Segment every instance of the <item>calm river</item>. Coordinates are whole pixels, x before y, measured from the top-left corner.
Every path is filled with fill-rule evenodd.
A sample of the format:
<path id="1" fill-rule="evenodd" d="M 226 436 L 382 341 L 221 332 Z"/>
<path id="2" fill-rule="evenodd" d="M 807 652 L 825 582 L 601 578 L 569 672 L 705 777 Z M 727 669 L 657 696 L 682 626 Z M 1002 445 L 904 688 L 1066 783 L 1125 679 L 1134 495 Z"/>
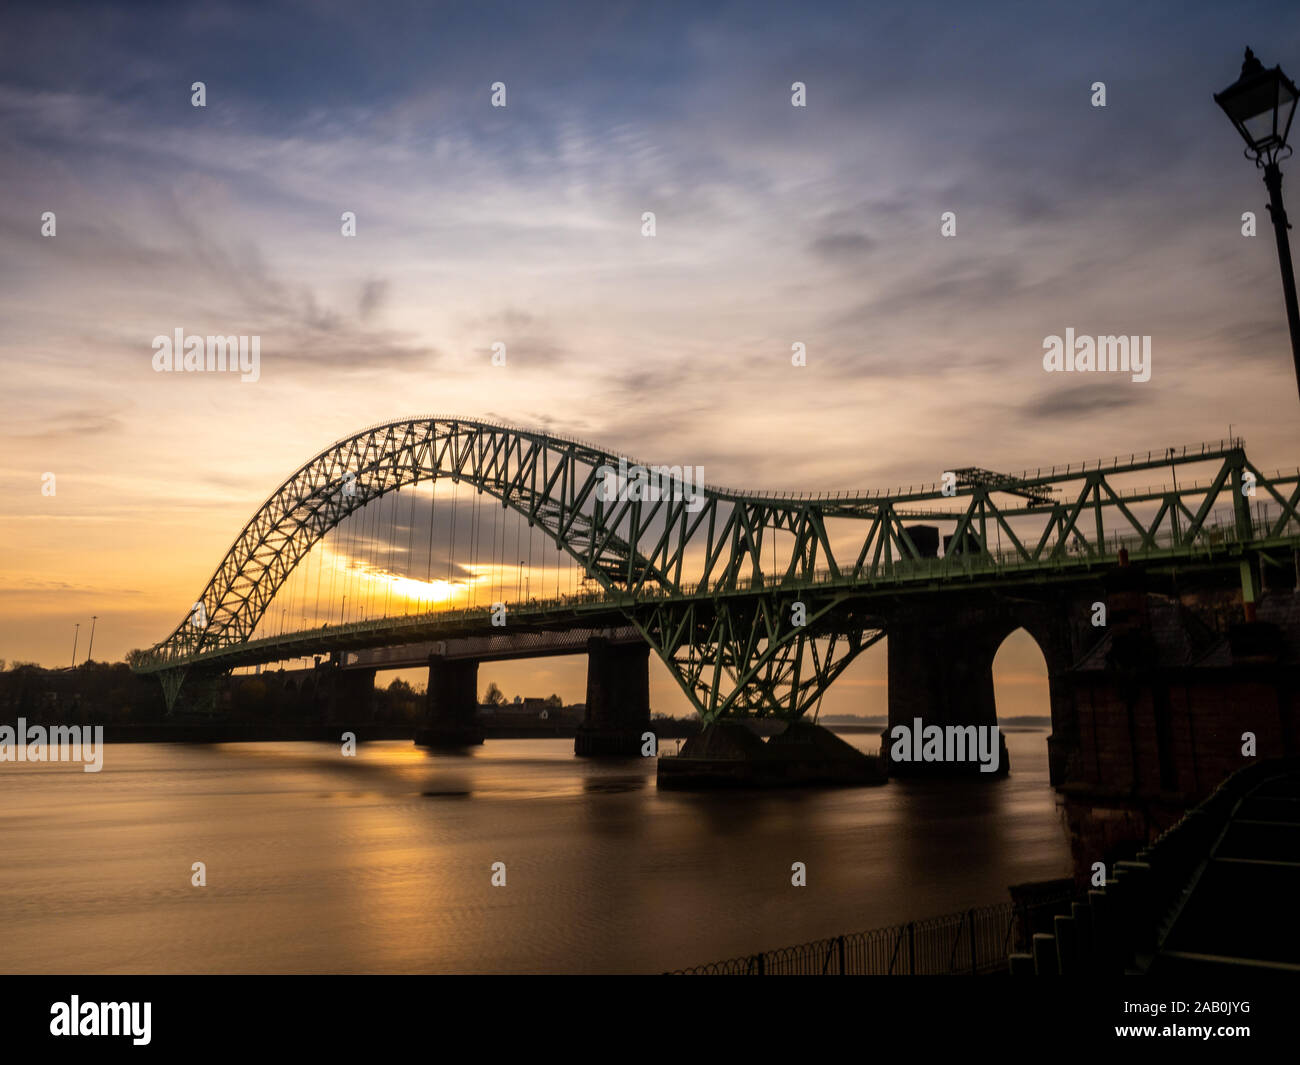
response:
<path id="1" fill-rule="evenodd" d="M 464 756 L 432 755 L 399 741 L 363 745 L 353 759 L 327 744 L 110 745 L 98 775 L 69 764 L 7 764 L 0 768 L 0 971 L 48 973 L 231 972 L 654 972 L 1007 900 L 1007 884 L 1069 874 L 1069 847 L 1047 778 L 1045 730 L 1008 733 L 1010 778 L 802 792 L 682 794 L 656 791 L 653 759 L 600 763 L 572 757 L 572 740 L 496 740 Z M 878 750 L 879 734 L 844 736 L 863 750 Z M 807 887 L 790 886 L 794 861 L 807 865 Z M 207 887 L 190 886 L 194 862 L 206 863 Z M 505 887 L 492 886 L 492 865 L 505 863 Z"/>

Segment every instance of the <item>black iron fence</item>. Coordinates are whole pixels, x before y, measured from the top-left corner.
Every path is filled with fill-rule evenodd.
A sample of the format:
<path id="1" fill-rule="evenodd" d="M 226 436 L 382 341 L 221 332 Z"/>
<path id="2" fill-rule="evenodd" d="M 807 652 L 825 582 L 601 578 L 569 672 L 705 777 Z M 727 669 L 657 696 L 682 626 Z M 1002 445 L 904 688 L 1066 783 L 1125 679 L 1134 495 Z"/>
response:
<path id="1" fill-rule="evenodd" d="M 673 975 L 903 975 L 984 974 L 1008 971 L 1008 959 L 1032 934 L 1027 908 L 1005 903 L 884 928 L 851 934 L 675 971 Z"/>

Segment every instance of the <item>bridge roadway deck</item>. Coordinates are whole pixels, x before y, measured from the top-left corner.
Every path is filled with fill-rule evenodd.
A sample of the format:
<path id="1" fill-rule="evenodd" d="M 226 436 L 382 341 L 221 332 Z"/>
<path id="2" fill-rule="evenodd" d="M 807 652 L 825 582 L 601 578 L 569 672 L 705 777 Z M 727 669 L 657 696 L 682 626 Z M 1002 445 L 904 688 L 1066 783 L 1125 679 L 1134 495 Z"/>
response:
<path id="1" fill-rule="evenodd" d="M 510 636 L 567 632 L 611 636 L 624 643 L 630 615 L 661 602 L 709 601 L 721 598 L 844 594 L 858 603 L 961 589 L 1042 587 L 1094 580 L 1117 563 L 1114 555 L 1081 555 L 1029 562 L 1010 555 L 897 560 L 888 573 L 864 582 L 841 572 L 821 571 L 813 581 L 773 581 L 762 576 L 738 581 L 733 587 L 687 587 L 675 592 L 649 586 L 619 595 L 604 591 L 507 605 L 507 628 Z M 480 655 L 460 641 L 489 639 L 505 635 L 492 622 L 491 608 L 484 606 L 368 620 L 264 637 L 181 657 L 149 660 L 136 666 L 136 672 L 151 673 L 180 668 L 229 669 L 336 652 L 353 652 L 452 641 L 446 652 L 452 657 L 520 658 L 579 653 L 583 649 L 576 642 L 538 640 L 531 650 L 523 639 L 510 646 L 485 644 Z M 1245 558 L 1265 552 L 1300 550 L 1300 535 L 1134 553 L 1131 564 L 1152 575 L 1235 570 Z M 400 668 L 409 656 L 397 655 L 389 665 L 380 655 L 371 663 L 358 658 L 349 663 L 354 667 Z"/>
<path id="2" fill-rule="evenodd" d="M 634 626 L 623 624 L 615 626 L 516 632 L 495 632 L 491 634 L 462 636 L 410 644 L 391 645 L 344 652 L 341 664 L 342 669 L 383 669 L 406 668 L 426 665 L 430 656 L 435 655 L 452 660 L 496 661 L 537 658 L 586 653 L 588 639 L 601 636 L 611 644 L 644 644 L 644 639 Z"/>

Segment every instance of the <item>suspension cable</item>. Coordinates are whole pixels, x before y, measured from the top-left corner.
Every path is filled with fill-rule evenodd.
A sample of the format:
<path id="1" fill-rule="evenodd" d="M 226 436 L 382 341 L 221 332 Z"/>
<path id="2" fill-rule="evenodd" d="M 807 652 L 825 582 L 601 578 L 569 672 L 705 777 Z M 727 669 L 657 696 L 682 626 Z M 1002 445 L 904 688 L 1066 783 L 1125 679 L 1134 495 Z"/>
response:
<path id="1" fill-rule="evenodd" d="M 449 607 L 454 605 L 454 597 L 452 591 L 452 570 L 455 551 L 456 538 L 458 483 L 459 478 L 453 476 L 452 502 L 449 520 L 450 529 L 446 584 L 447 588 L 447 601 Z"/>
<path id="2" fill-rule="evenodd" d="M 392 576 L 393 544 L 395 536 L 395 525 L 396 515 L 400 506 L 400 484 L 395 490 L 397 494 L 395 497 L 389 497 L 385 502 L 391 502 L 389 518 L 389 526 L 387 540 L 387 555 L 384 576 L 385 587 L 384 606 L 384 618 L 389 617 L 389 606 L 392 589 Z"/>
<path id="3" fill-rule="evenodd" d="M 432 566 L 435 540 L 436 510 L 436 495 L 438 491 L 438 475 L 441 471 L 435 463 L 434 503 L 431 507 L 430 516 L 429 545 L 430 552 L 429 567 L 428 609 L 432 610 L 435 604 L 433 587 Z"/>
<path id="4" fill-rule="evenodd" d="M 477 573 L 478 543 L 482 491 L 480 487 L 474 494 L 473 509 L 471 513 L 471 533 L 469 578 L 467 585 L 466 608 L 470 609 L 475 605 L 477 598 L 477 589 L 476 585 Z"/>
<path id="5" fill-rule="evenodd" d="M 317 553 L 317 578 L 315 604 L 313 620 L 313 627 L 320 627 L 320 596 L 322 572 L 323 552 L 324 536 L 313 549 L 313 553 Z M 318 547 L 322 549 L 318 554 L 316 550 Z"/>
<path id="6" fill-rule="evenodd" d="M 520 552 L 520 523 L 516 520 L 516 528 L 515 549 L 512 556 L 511 566 L 516 569 L 517 578 L 516 581 L 516 590 L 515 603 L 519 601 L 521 593 L 520 585 L 521 575 L 520 568 L 518 564 L 518 556 Z"/>
<path id="7" fill-rule="evenodd" d="M 489 594 L 493 603 L 501 601 L 498 594 L 499 576 L 497 541 L 498 524 L 497 509 L 494 504 L 492 508 L 492 543 L 490 555 L 489 588 Z"/>

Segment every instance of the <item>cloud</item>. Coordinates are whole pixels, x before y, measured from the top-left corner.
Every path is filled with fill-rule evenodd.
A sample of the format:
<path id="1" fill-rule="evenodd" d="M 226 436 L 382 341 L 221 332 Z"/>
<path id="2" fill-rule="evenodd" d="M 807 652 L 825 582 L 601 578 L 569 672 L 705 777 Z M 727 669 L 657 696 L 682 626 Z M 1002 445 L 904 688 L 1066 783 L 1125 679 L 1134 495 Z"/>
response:
<path id="1" fill-rule="evenodd" d="M 109 433 L 118 433 L 124 429 L 123 411 L 113 408 L 78 408 L 55 412 L 39 417 L 20 411 L 13 412 L 0 436 L 14 441 L 23 440 L 34 442 L 47 441 L 73 435 L 80 437 L 92 437 Z"/>
<path id="2" fill-rule="evenodd" d="M 373 279 L 365 282 L 362 286 L 358 308 L 359 316 L 362 321 L 368 321 L 384 301 L 387 296 L 389 288 L 389 282 L 385 280 Z"/>
<path id="3" fill-rule="evenodd" d="M 876 245 L 875 241 L 861 233 L 839 233 L 819 237 L 810 244 L 810 251 L 816 256 L 827 260 L 857 262 L 863 259 Z"/>
<path id="4" fill-rule="evenodd" d="M 10 406 L 6 476 L 26 487 L 32 470 L 59 470 L 60 504 L 104 525 L 130 581 L 181 606 L 265 494 L 331 440 L 410 412 L 452 412 L 568 434 L 650 462 L 704 464 L 709 482 L 779 489 L 864 489 L 931 480 L 957 458 L 1004 469 L 1093 454 L 1092 427 L 1105 423 L 1105 451 L 1145 450 L 1154 441 L 1244 431 L 1257 464 L 1295 465 L 1294 396 L 1263 190 L 1208 96 L 1237 76 L 1241 15 L 1225 7 L 1103 4 L 1085 9 L 834 4 L 807 11 L 761 0 L 744 11 L 674 2 L 641 8 L 584 1 L 557 10 L 394 3 L 381 20 L 344 5 L 181 6 L 158 14 L 118 2 L 75 13 L 20 3 L 0 47 L 0 361 Z M 1070 325 L 1085 334 L 1152 334 L 1155 372 L 1149 383 L 1055 381 L 1041 372 L 1041 339 Z M 263 367 L 257 384 L 151 373 L 151 338 L 179 327 L 192 334 L 261 335 Z M 62 509 L 25 515 L 13 550 L 41 566 Z M 60 544 L 69 582 L 92 585 L 106 564 Z M 1267 5 L 1279 55 L 1297 32 L 1297 11 Z M 188 106 L 196 54 L 208 69 L 208 108 Z M 1259 215 L 1261 237 L 1242 238 L 1239 217 L 1248 208 Z M 506 80 L 510 107 L 491 108 L 488 87 Z M 807 82 L 809 107 L 790 107 L 791 81 Z M 1109 106 L 1090 107 L 1092 81 L 1107 80 Z M 43 211 L 58 212 L 58 237 L 39 236 Z M 358 236 L 339 234 L 341 211 L 357 211 Z M 957 236 L 940 237 L 940 213 L 957 213 Z M 641 237 L 642 211 L 656 211 L 658 235 Z M 790 366 L 792 342 L 807 343 L 808 366 Z M 495 340 L 508 344 L 506 368 L 486 358 Z"/>
<path id="5" fill-rule="evenodd" d="M 1040 393 L 1017 408 L 1019 414 L 1038 420 L 1056 420 L 1062 418 L 1078 418 L 1121 411 L 1143 403 L 1144 397 L 1143 390 L 1149 383 L 1135 383 L 1120 375 L 1115 380 L 1093 384 L 1079 382 L 1077 374 L 1073 380 L 1064 380 L 1059 388 Z"/>
<path id="6" fill-rule="evenodd" d="M 141 589 L 126 587 L 108 587 L 102 584 L 84 584 L 44 579 L 27 579 L 0 586 L 0 594 L 19 596 L 39 595 L 44 596 L 78 596 L 90 594 L 108 597 L 141 595 Z"/>

